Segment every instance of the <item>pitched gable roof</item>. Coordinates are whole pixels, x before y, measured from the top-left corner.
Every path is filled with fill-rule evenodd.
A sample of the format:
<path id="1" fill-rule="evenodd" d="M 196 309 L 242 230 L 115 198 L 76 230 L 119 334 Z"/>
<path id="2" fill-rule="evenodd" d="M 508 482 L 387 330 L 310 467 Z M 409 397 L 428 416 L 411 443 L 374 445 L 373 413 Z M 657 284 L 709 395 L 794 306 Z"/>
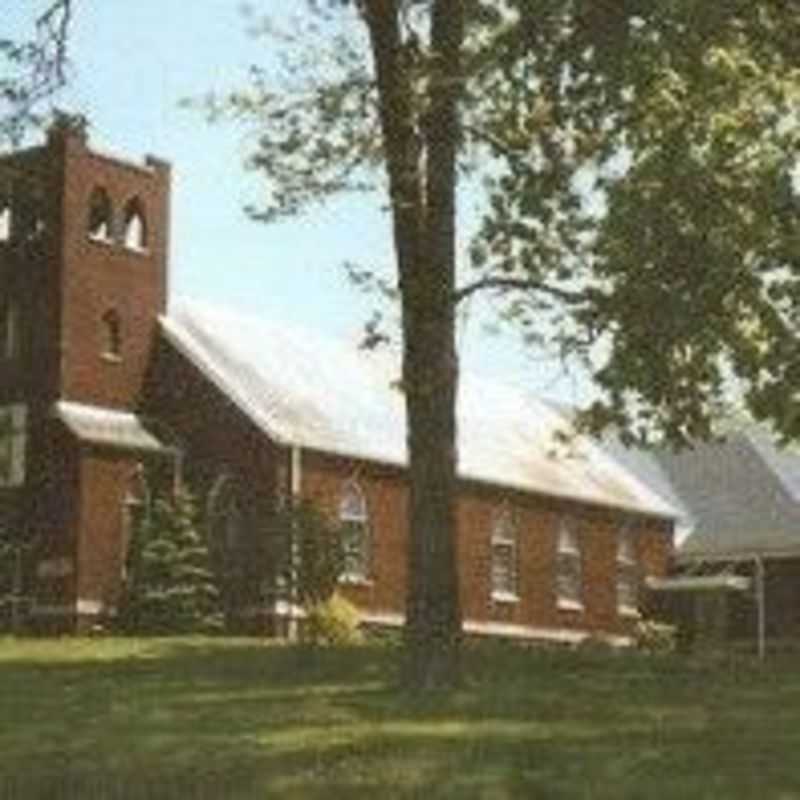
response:
<path id="1" fill-rule="evenodd" d="M 768 432 L 758 428 L 754 428 L 748 431 L 748 437 L 752 445 L 761 456 L 792 498 L 800 505 L 800 446 L 794 445 L 778 446 Z"/>
<path id="2" fill-rule="evenodd" d="M 363 352 L 356 346 L 326 339 L 283 323 L 277 324 L 220 310 L 204 304 L 182 302 L 160 321 L 164 337 L 275 442 L 361 459 L 402 466 L 406 463 L 404 398 L 396 386 L 400 366 L 384 353 Z M 577 457 L 554 454 L 554 432 L 567 427 L 566 420 L 553 409 L 526 392 L 467 376 L 461 378 L 458 414 L 460 474 L 462 478 L 663 517 L 675 516 L 672 507 L 594 443 L 580 441 Z"/>
<path id="3" fill-rule="evenodd" d="M 780 449 L 767 431 L 751 426 L 729 434 L 724 442 L 701 443 L 692 449 L 680 452 L 627 450 L 617 443 L 610 450 L 634 470 L 656 492 L 682 510 L 677 527 L 680 558 L 688 559 L 742 556 L 757 554 L 768 555 L 800 554 L 800 452 L 795 448 Z M 682 526 L 688 535 L 680 537 Z"/>

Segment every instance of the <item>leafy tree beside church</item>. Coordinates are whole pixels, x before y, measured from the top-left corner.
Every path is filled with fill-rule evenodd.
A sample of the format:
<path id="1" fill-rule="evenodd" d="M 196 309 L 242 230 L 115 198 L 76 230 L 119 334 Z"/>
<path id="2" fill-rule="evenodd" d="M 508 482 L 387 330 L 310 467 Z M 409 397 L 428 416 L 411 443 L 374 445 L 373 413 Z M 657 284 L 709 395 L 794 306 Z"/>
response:
<path id="1" fill-rule="evenodd" d="M 266 177 L 265 201 L 253 216 L 266 220 L 296 214 L 343 191 L 379 189 L 389 201 L 396 259 L 395 287 L 401 304 L 410 486 L 407 621 L 407 680 L 411 685 L 435 687 L 457 681 L 461 615 L 455 554 L 456 401 L 459 375 L 455 331 L 457 305 L 478 293 L 491 293 L 529 339 L 585 369 L 597 386 L 597 398 L 581 419 L 594 432 L 613 424 L 629 439 L 659 438 L 681 444 L 714 435 L 715 421 L 733 398 L 788 438 L 800 438 L 800 262 L 797 182 L 800 6 L 787 0 L 679 1 L 674 2 L 577 0 L 307 0 L 304 29 L 272 36 L 271 50 L 284 46 L 286 57 L 251 71 L 252 81 L 211 108 L 252 122 L 258 131 L 248 163 Z M 485 188 L 479 232 L 472 243 L 471 273 L 456 281 L 457 191 L 466 178 Z"/>

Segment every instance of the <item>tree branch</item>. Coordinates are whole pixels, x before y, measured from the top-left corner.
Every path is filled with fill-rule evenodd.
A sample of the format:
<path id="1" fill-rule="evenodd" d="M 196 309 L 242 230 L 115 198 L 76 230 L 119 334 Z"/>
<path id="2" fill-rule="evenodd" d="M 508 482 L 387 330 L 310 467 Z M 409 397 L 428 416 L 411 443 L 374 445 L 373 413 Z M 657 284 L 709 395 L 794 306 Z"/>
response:
<path id="1" fill-rule="evenodd" d="M 522 150 L 517 150 L 513 148 L 496 136 L 489 132 L 472 124 L 462 122 L 462 130 L 474 139 L 487 145 L 494 150 L 497 154 L 502 156 L 513 162 L 530 170 L 530 166 L 526 160 L 525 155 L 530 153 L 530 149 Z"/>
<path id="2" fill-rule="evenodd" d="M 575 292 L 559 288 L 546 283 L 528 278 L 486 277 L 457 289 L 453 296 L 453 303 L 457 304 L 475 294 L 485 290 L 500 289 L 537 292 L 547 294 L 571 305 L 576 305 L 587 302 L 590 298 L 589 292 Z"/>

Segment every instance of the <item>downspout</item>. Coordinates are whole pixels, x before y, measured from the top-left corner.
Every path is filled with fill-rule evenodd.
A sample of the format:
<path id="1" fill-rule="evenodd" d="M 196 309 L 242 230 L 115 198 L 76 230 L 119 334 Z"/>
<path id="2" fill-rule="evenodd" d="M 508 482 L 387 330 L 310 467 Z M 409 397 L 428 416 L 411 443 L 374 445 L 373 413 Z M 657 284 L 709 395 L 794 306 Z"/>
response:
<path id="1" fill-rule="evenodd" d="M 291 641 L 297 641 L 299 632 L 296 610 L 299 606 L 297 581 L 296 576 L 296 566 L 299 555 L 296 541 L 293 534 L 290 534 L 290 546 L 291 576 L 289 590 L 289 600 L 287 612 L 287 638 Z M 290 508 L 296 508 L 302 498 L 302 451 L 299 445 L 291 445 L 289 453 L 289 468 Z"/>
<path id="2" fill-rule="evenodd" d="M 302 451 L 300 446 L 294 445 L 290 447 L 290 492 L 292 501 L 299 501 L 301 496 L 302 484 Z"/>
<path id="3" fill-rule="evenodd" d="M 755 576 L 755 592 L 757 619 L 757 651 L 759 660 L 763 661 L 765 657 L 766 622 L 765 595 L 765 569 L 763 559 L 759 556 L 754 556 Z"/>

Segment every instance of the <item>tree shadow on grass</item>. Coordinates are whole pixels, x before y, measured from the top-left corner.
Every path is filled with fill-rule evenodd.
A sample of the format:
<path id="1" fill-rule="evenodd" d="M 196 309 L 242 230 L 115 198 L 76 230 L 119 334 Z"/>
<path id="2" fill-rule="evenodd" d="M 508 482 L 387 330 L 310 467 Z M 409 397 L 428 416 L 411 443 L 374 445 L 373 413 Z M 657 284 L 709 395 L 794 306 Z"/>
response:
<path id="1" fill-rule="evenodd" d="M 580 655 L 492 651 L 467 652 L 468 679 L 462 689 L 446 694 L 415 694 L 394 689 L 396 651 L 373 648 L 313 651 L 222 640 L 153 641 L 140 650 L 110 643 L 103 659 L 77 657 L 68 644 L 62 658 L 22 657 L 0 662 L 0 798 L 43 798 L 157 798 L 366 797 L 382 791 L 388 797 L 555 797 L 623 798 L 628 797 L 800 797 L 793 764 L 800 728 L 794 709 L 800 706 L 798 684 L 792 673 L 732 678 L 670 662 L 638 659 L 587 659 Z M 758 794 L 749 773 L 762 777 Z"/>

